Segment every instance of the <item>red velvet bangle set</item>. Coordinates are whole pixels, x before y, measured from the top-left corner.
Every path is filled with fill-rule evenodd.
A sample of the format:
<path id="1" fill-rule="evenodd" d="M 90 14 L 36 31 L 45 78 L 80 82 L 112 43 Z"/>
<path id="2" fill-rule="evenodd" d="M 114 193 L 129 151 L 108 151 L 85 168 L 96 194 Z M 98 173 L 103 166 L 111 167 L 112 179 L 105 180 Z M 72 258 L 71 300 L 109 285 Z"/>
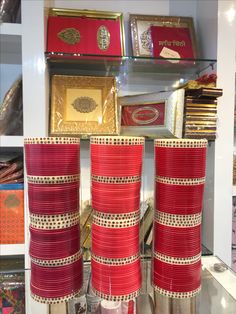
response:
<path id="1" fill-rule="evenodd" d="M 207 140 L 169 139 L 167 140 L 155 140 L 155 206 L 154 231 L 153 260 L 152 279 L 155 290 L 164 295 L 174 298 L 186 298 L 194 296 L 200 291 L 201 281 L 201 213 L 204 187 Z"/>
<path id="2" fill-rule="evenodd" d="M 82 256 L 80 248 L 79 204 L 80 149 L 79 139 L 65 138 L 30 138 L 25 140 L 25 155 L 28 184 L 28 200 L 30 219 L 31 292 L 34 299 L 46 303 L 55 303 L 68 300 L 78 294 L 82 286 Z M 113 301 L 131 300 L 139 294 L 142 282 L 139 241 L 140 195 L 144 138 L 134 137 L 93 136 L 90 141 L 91 153 L 91 187 L 93 214 L 92 233 L 92 286 L 95 294 L 105 299 Z M 201 284 L 201 213 L 204 188 L 207 140 L 169 139 L 167 140 L 155 140 L 155 214 L 154 218 L 152 280 L 155 290 L 164 295 L 173 298 L 186 298 L 194 296 L 199 292 Z"/>
<path id="3" fill-rule="evenodd" d="M 25 140 L 25 155 L 28 185 L 28 201 L 30 216 L 30 246 L 31 268 L 31 293 L 33 298 L 39 302 L 48 303 L 55 303 L 65 301 L 78 294 L 82 286 L 83 276 L 83 265 L 80 247 L 79 204 L 80 154 L 80 143 L 79 139 L 69 138 L 29 138 Z"/>
<path id="4" fill-rule="evenodd" d="M 140 215 L 139 211 L 140 201 L 140 192 L 142 169 L 142 158 L 144 142 L 144 138 L 126 137 L 98 137 L 91 137 L 91 156 L 92 206 L 94 210 L 93 216 L 92 233 L 92 286 L 95 293 L 99 296 L 105 299 L 114 301 L 123 300 L 130 300 L 137 296 L 141 287 L 141 269 L 139 243 L 139 225 Z"/>

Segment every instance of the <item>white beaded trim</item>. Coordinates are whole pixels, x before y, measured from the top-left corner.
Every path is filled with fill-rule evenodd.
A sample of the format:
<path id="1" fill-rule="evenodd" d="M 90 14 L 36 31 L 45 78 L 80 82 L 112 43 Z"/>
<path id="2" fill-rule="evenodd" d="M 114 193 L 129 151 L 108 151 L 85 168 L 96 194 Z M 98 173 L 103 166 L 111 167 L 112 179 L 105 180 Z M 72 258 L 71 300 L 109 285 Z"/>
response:
<path id="1" fill-rule="evenodd" d="M 76 212 L 69 213 L 58 215 L 46 215 L 30 214 L 30 225 L 35 228 L 40 229 L 45 229 L 49 230 L 56 229 L 61 229 L 68 228 L 77 224 L 79 224 L 80 220 L 80 216 L 78 211 Z"/>
<path id="2" fill-rule="evenodd" d="M 208 144 L 207 140 L 205 139 L 156 139 L 154 142 L 154 146 L 157 147 L 161 147 L 180 148 L 206 148 Z"/>
<path id="3" fill-rule="evenodd" d="M 108 295 L 98 291 L 93 287 L 92 288 L 93 292 L 99 297 L 106 300 L 111 301 L 126 301 L 133 300 L 135 298 L 139 296 L 141 290 L 140 289 L 132 293 L 125 295 L 114 296 L 112 295 Z"/>
<path id="4" fill-rule="evenodd" d="M 135 212 L 121 213 L 123 214 L 110 213 L 98 212 L 100 211 L 93 210 L 93 216 L 95 216 L 100 219 L 109 220 L 121 220 L 134 219 L 139 220 L 140 218 L 140 210 L 134 211 Z"/>
<path id="5" fill-rule="evenodd" d="M 77 175 L 59 176 L 36 176 L 28 175 L 27 177 L 28 183 L 41 184 L 58 184 L 71 183 L 76 182 L 80 180 L 80 176 L 78 173 Z"/>
<path id="6" fill-rule="evenodd" d="M 155 290 L 156 291 L 162 295 L 166 296 L 171 298 L 182 299 L 190 298 L 195 296 L 200 292 L 201 288 L 201 286 L 195 290 L 187 292 L 176 292 L 168 291 L 158 287 L 157 286 L 153 284 L 153 287 Z"/>
<path id="7" fill-rule="evenodd" d="M 92 255 L 92 259 L 97 262 L 103 264 L 114 266 L 118 266 L 125 265 L 132 263 L 140 259 L 140 255 L 139 253 L 137 254 L 129 257 L 123 258 L 106 258 L 94 255 L 93 253 Z"/>
<path id="8" fill-rule="evenodd" d="M 101 227 L 112 228 L 125 228 L 134 226 L 138 224 L 139 224 L 140 218 L 136 216 L 135 216 L 132 218 L 122 219 L 118 220 L 114 219 L 107 219 L 101 218 L 97 216 L 93 215 L 92 222 L 94 224 Z"/>
<path id="9" fill-rule="evenodd" d="M 99 176 L 91 175 L 92 181 L 100 183 L 115 184 L 119 184 L 132 183 L 141 182 L 141 176 L 135 176 L 119 177 L 115 177 Z"/>
<path id="10" fill-rule="evenodd" d="M 158 252 L 153 251 L 153 257 L 161 261 L 169 264 L 180 265 L 186 265 L 195 264 L 195 263 L 200 261 L 201 259 L 201 253 L 195 256 L 184 258 L 168 256 Z"/>
<path id="11" fill-rule="evenodd" d="M 143 137 L 135 137 L 117 136 L 92 136 L 90 139 L 90 144 L 107 145 L 143 145 L 145 140 Z"/>
<path id="12" fill-rule="evenodd" d="M 61 137 L 33 137 L 31 138 L 25 138 L 24 140 L 24 144 L 78 144 L 80 143 L 80 139 L 79 138 Z"/>
<path id="13" fill-rule="evenodd" d="M 199 178 L 170 178 L 166 177 L 156 176 L 155 181 L 156 179 L 156 182 L 165 184 L 176 185 L 185 185 L 183 186 L 190 185 L 200 185 L 205 183 L 205 177 Z"/>
<path id="14" fill-rule="evenodd" d="M 42 260 L 34 258 L 31 257 L 31 261 L 35 264 L 40 266 L 51 267 L 64 266 L 75 262 L 81 258 L 82 258 L 82 252 L 81 250 L 75 254 L 68 257 L 62 259 L 48 260 Z"/>
<path id="15" fill-rule="evenodd" d="M 31 297 L 36 301 L 41 303 L 52 304 L 57 304 L 63 302 L 69 301 L 69 300 L 78 296 L 79 296 L 80 293 L 82 289 L 80 289 L 68 295 L 63 297 L 55 298 L 47 298 L 39 296 L 36 295 L 31 292 Z"/>
<path id="16" fill-rule="evenodd" d="M 200 225 L 202 220 L 202 216 L 201 213 L 194 214 L 190 215 L 182 215 L 170 214 L 166 213 L 156 210 L 154 220 L 158 223 L 166 226 L 177 227 L 192 227 Z"/>

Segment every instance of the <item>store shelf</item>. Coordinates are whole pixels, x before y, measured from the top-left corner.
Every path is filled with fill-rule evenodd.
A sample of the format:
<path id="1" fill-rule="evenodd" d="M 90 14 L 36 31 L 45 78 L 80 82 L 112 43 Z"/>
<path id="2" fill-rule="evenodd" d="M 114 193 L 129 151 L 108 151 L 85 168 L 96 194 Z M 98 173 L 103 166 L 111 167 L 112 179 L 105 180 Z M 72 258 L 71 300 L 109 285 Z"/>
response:
<path id="1" fill-rule="evenodd" d="M 21 24 L 15 23 L 4 23 L 0 24 L 0 34 L 3 35 L 10 35 L 8 36 L 12 35 L 21 36 L 22 34 L 22 28 Z"/>
<path id="2" fill-rule="evenodd" d="M 127 56 L 113 56 L 91 55 L 82 55 L 59 53 L 45 53 L 51 74 L 85 75 L 106 76 L 117 76 L 118 86 L 123 85 L 151 85 L 158 85 L 162 88 L 166 86 L 170 89 L 177 87 L 190 79 L 195 79 L 198 74 L 209 69 L 211 71 L 216 66 L 216 60 L 212 59 L 176 59 L 150 58 Z"/>
<path id="3" fill-rule="evenodd" d="M 0 244 L 0 255 L 2 256 L 19 255 L 24 255 L 25 253 L 25 244 Z"/>
<path id="4" fill-rule="evenodd" d="M 21 64 L 21 37 L 22 29 L 21 24 L 4 23 L 0 25 L 0 63 L 12 64 Z"/>
<path id="5" fill-rule="evenodd" d="M 23 147 L 24 137 L 22 136 L 0 136 L 0 147 Z"/>

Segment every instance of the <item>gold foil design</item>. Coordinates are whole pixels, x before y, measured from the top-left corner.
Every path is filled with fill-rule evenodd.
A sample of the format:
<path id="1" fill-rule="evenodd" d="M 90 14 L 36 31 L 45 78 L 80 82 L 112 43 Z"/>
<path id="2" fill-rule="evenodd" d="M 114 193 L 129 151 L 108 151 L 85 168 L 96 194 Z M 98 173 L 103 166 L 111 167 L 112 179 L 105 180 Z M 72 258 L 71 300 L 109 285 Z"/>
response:
<path id="1" fill-rule="evenodd" d="M 83 96 L 76 98 L 72 104 L 73 108 L 76 110 L 81 113 L 89 113 L 94 111 L 98 105 L 97 104 L 93 98 L 84 96 Z"/>
<path id="2" fill-rule="evenodd" d="M 80 42 L 80 33 L 77 29 L 73 28 L 66 28 L 57 34 L 58 38 L 62 40 L 64 42 L 71 45 L 74 45 Z"/>
<path id="3" fill-rule="evenodd" d="M 146 106 L 134 110 L 132 113 L 131 117 L 133 121 L 139 125 L 145 125 L 149 124 L 153 122 L 158 118 L 160 114 L 158 110 L 157 109 L 150 106 Z M 145 110 L 145 111 L 149 111 L 150 118 L 146 120 L 144 120 L 140 119 L 140 116 L 145 115 L 141 113 Z M 147 113 L 146 114 L 147 116 Z"/>
<path id="4" fill-rule="evenodd" d="M 97 33 L 97 42 L 99 49 L 104 51 L 108 49 L 110 45 L 110 33 L 106 26 L 102 25 L 101 25 L 98 30 Z"/>

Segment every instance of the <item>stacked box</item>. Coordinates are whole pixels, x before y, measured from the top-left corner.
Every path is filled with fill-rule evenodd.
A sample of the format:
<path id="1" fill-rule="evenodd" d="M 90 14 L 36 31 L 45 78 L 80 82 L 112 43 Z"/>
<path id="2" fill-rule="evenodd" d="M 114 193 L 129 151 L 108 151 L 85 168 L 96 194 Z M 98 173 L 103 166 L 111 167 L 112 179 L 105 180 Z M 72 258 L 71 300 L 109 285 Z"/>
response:
<path id="1" fill-rule="evenodd" d="M 201 88 L 199 89 L 187 89 L 185 95 L 184 117 L 183 136 L 185 138 L 192 138 L 198 139 L 205 138 L 209 140 L 215 140 L 216 136 L 217 124 L 217 98 L 222 96 L 222 90 L 214 88 Z"/>

